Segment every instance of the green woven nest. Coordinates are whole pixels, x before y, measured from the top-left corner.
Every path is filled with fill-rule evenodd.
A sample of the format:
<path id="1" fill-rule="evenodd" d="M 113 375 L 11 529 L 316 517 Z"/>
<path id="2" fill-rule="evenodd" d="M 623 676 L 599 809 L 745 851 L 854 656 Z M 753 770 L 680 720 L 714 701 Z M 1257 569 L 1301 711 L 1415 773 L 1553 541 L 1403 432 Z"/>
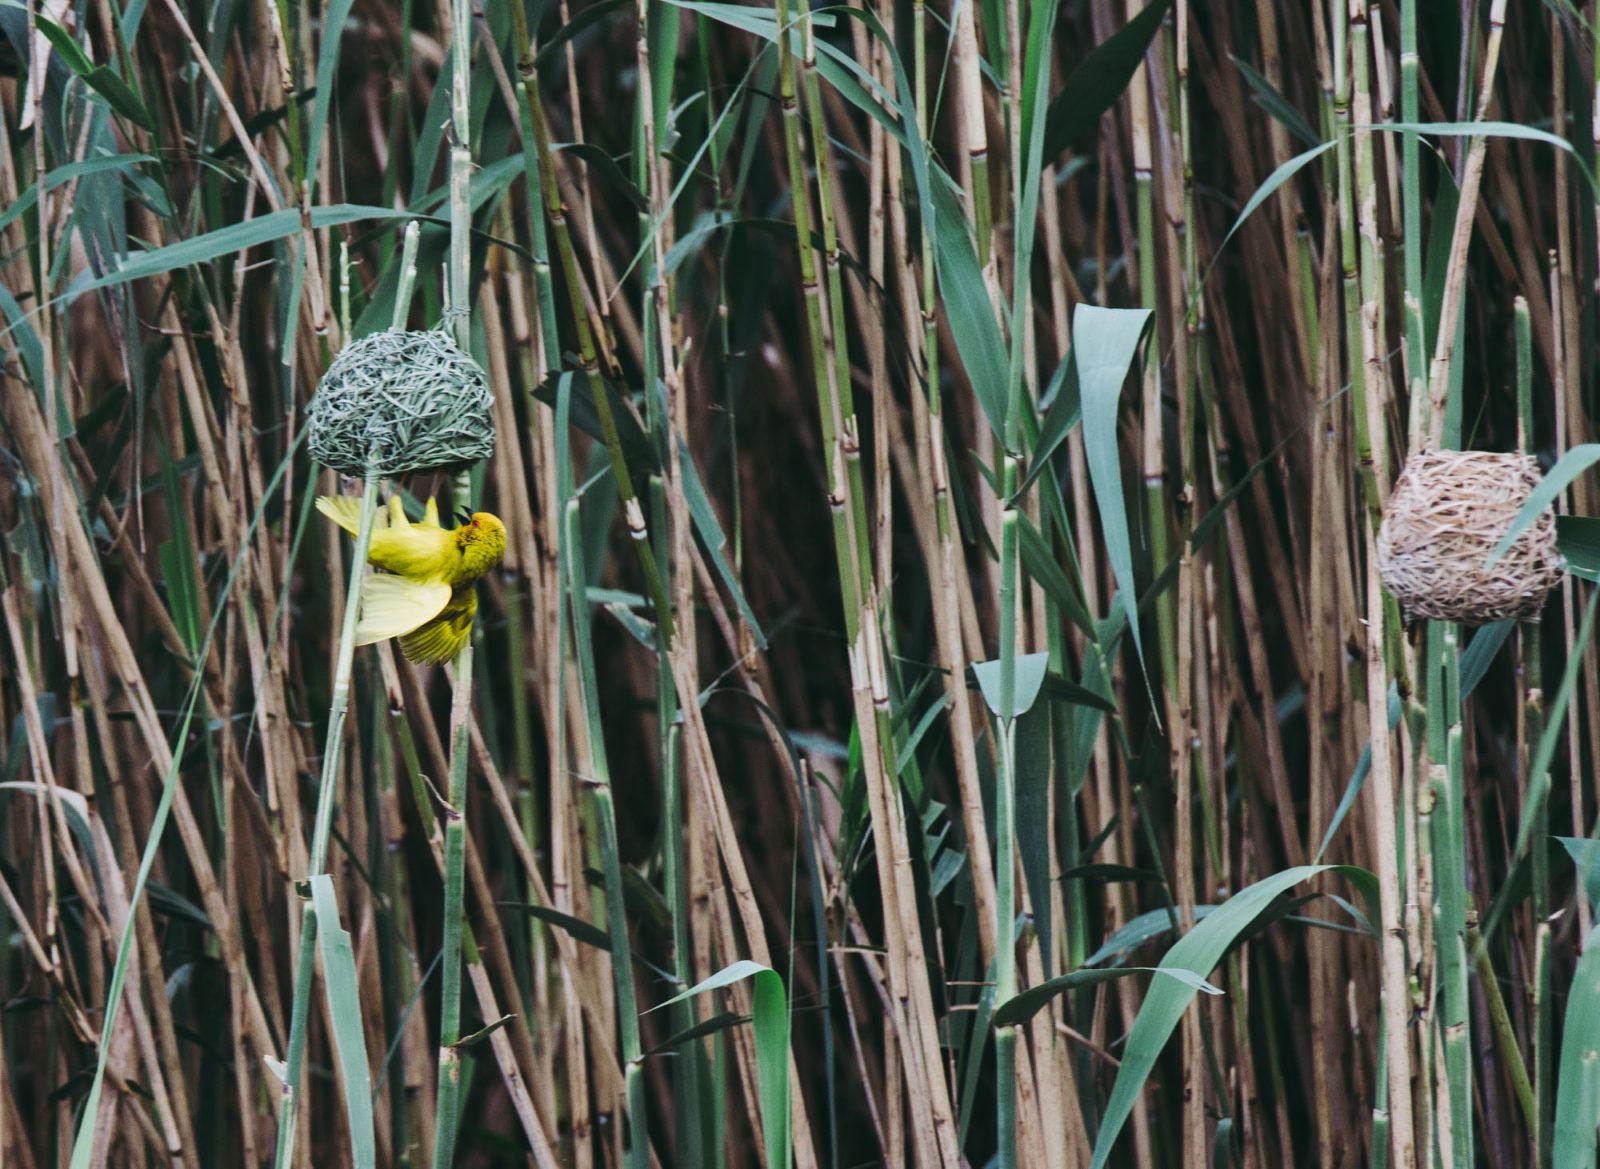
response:
<path id="1" fill-rule="evenodd" d="M 310 405 L 308 442 L 313 455 L 320 463 L 348 476 L 386 476 L 464 466 L 491 455 L 495 440 L 491 395 L 483 369 L 442 330 L 411 331 L 392 329 L 371 334 L 345 346 L 326 372 Z"/>

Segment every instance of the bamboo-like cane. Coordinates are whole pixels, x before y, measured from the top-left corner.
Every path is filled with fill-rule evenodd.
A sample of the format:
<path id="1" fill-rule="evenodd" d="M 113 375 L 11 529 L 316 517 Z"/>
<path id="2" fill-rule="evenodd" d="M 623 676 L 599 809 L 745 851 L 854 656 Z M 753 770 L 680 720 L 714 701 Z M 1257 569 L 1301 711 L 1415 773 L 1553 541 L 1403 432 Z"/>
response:
<path id="1" fill-rule="evenodd" d="M 306 879 L 326 872 L 326 856 L 343 750 L 343 729 L 349 705 L 356 624 L 359 614 L 359 600 L 375 518 L 378 476 L 369 474 L 365 479 L 358 528 L 335 662 L 335 671 Z M 300 1104 L 300 1078 L 311 987 L 314 978 L 317 926 L 315 912 L 308 900 L 303 913 L 283 1086 L 283 1106 L 279 1119 L 279 1133 L 275 1165 L 283 1167 L 291 1165 Z M 414 278 L 419 228 L 413 223 L 406 228 L 393 317 L 394 327 L 400 327 L 407 315 Z"/>
<path id="2" fill-rule="evenodd" d="M 444 914 L 440 964 L 441 994 L 437 1108 L 432 1162 L 435 1169 L 448 1169 L 453 1161 L 461 1087 L 460 1017 L 462 928 L 464 921 L 467 780 L 474 649 L 469 636 L 457 653 L 452 670 L 453 696 L 450 718 L 449 782 L 444 817 L 445 865 Z M 470 271 L 470 199 L 471 159 L 469 102 L 470 86 L 471 10 L 468 0 L 453 0 L 451 6 L 453 67 L 451 101 L 450 201 L 449 306 L 457 345 L 465 352 L 471 348 Z M 458 507 L 468 506 L 471 491 L 470 472 L 463 469 L 456 477 L 452 494 Z"/>

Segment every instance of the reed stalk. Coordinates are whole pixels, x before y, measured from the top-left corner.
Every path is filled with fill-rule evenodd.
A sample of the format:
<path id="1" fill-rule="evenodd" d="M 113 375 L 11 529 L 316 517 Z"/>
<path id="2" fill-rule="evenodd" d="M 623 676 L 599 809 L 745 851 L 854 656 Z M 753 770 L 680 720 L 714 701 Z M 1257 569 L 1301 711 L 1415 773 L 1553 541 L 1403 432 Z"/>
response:
<path id="1" fill-rule="evenodd" d="M 353 667 L 355 631 L 375 515 L 379 477 L 369 474 L 364 481 L 359 520 L 336 653 L 330 704 L 306 879 L 327 872 L 327 850 L 344 756 L 344 726 L 349 706 Z M 275 1164 L 283 1169 L 292 1164 L 300 1109 L 301 1083 L 311 989 L 315 977 L 317 924 L 315 910 L 308 899 L 303 907 L 286 1058 Z M 414 223 L 405 232 L 392 327 L 402 327 L 415 278 L 418 231 Z"/>
<path id="2" fill-rule="evenodd" d="M 1377 233 L 1371 148 L 1367 10 L 1364 0 L 1351 0 L 1344 20 L 1335 22 L 1335 88 L 1341 123 L 1353 126 L 1354 168 L 1343 135 L 1338 148 L 1340 231 L 1346 303 L 1347 367 L 1351 373 L 1356 451 L 1366 502 L 1367 617 L 1366 694 L 1371 740 L 1372 772 L 1367 785 L 1372 794 L 1371 849 L 1377 863 L 1383 935 L 1382 992 L 1387 1021 L 1384 1057 L 1388 1082 L 1388 1129 L 1396 1169 L 1414 1169 L 1418 1161 L 1412 1091 L 1411 1034 L 1407 1024 L 1411 997 L 1403 908 L 1407 885 L 1404 860 L 1394 795 L 1393 751 L 1386 712 L 1390 673 L 1385 658 L 1393 602 L 1384 592 L 1378 574 L 1375 539 L 1382 508 L 1381 468 L 1384 388 L 1380 337 L 1381 246 Z M 1360 206 L 1360 236 L 1352 205 Z M 1347 38 L 1350 57 L 1346 73 L 1344 51 Z"/>
<path id="3" fill-rule="evenodd" d="M 1543 1169 L 1551 1164 L 1554 1114 L 1554 1008 L 1550 950 L 1551 902 L 1549 849 L 1536 847 L 1531 850 L 1531 906 L 1534 925 L 1533 1046 L 1532 1107 L 1526 1117 L 1533 1136 L 1534 1163 Z M 1542 658 L 1539 626 L 1524 622 L 1519 628 L 1522 721 L 1519 765 L 1526 799 L 1534 786 L 1528 770 L 1545 730 Z M 1519 295 L 1514 302 L 1518 436 L 1519 449 L 1530 454 L 1536 449 L 1536 418 L 1534 413 L 1532 331 L 1527 300 Z M 1542 787 L 1536 796 L 1532 839 L 1545 841 L 1551 833 L 1548 789 Z M 1525 1070 L 1518 1084 L 1525 1084 L 1528 1078 Z M 1479 978 L 1488 987 L 1494 980 Z M 1486 951 L 1481 961 L 1490 962 Z"/>
<path id="4" fill-rule="evenodd" d="M 440 976 L 440 1012 L 437 1105 L 432 1164 L 435 1169 L 449 1169 L 454 1161 L 463 1077 L 460 1022 L 462 933 L 465 922 L 465 886 L 469 743 L 475 653 L 470 636 L 457 652 L 451 674 L 453 690 L 449 725 L 449 780 L 444 809 L 444 889 Z M 470 250 L 472 161 L 469 99 L 471 79 L 472 15 L 468 0 L 451 0 L 452 36 L 451 137 L 449 179 L 450 243 L 448 267 L 448 309 L 458 347 L 470 353 L 472 347 Z M 464 469 L 455 476 L 452 494 L 456 506 L 470 511 L 471 475 Z"/>
<path id="5" fill-rule="evenodd" d="M 795 1166 L 1300 1164 L 1562 1164 L 1594 1101 L 1562 1081 L 1557 1045 L 1585 1047 L 1581 956 L 1593 910 L 1559 846 L 1519 856 L 1506 837 L 1588 836 L 1600 679 L 1569 581 L 1561 701 L 1542 693 L 1560 631 L 1518 630 L 1514 663 L 1481 660 L 1505 629 L 1406 628 L 1372 571 L 1373 530 L 1399 458 L 1430 443 L 1558 456 L 1592 434 L 1582 355 L 1595 200 L 1566 152 L 1497 124 L 1436 134 L 1408 127 L 1489 116 L 1572 139 L 1594 33 L 1561 5 L 1517 19 L 1498 1 L 1450 23 L 1416 0 L 1225 4 L 992 0 L 755 9 L 660 2 L 487 6 L 404 0 L 382 21 L 343 0 L 85 4 L 0 10 L 17 66 L 0 104 L 0 938 L 0 1146 L 8 1167 L 336 1162 L 356 1143 L 325 1057 L 351 1051 L 352 1019 L 318 1001 L 333 923 L 300 893 L 306 875 L 334 873 L 374 1066 L 372 1169 L 523 1157 L 541 1169 L 721 1169 L 782 1145 L 750 981 L 639 1014 L 739 959 L 778 970 L 794 1035 L 786 1056 Z M 357 661 L 342 620 L 368 566 L 312 508 L 321 474 L 300 449 L 315 376 L 343 342 L 418 316 L 481 350 L 501 443 L 453 496 L 506 521 L 507 569 L 483 580 L 471 654 L 442 671 L 412 670 L 388 644 Z M 1106 384 L 1090 317 L 1157 320 L 1136 388 Z M 1311 861 L 1373 870 L 1321 872 L 1246 923 L 1250 889 Z M 1563 500 L 1562 547 L 1581 571 L 1592 480 Z M 1128 969 L 1183 962 L 1228 992 L 1220 1003 Z M 1075 980 L 1020 1022 L 1013 1007 L 1062 974 Z M 1049 665 L 1033 710 L 1018 706 L 1038 650 Z M 1005 705 L 968 672 L 982 658 L 1006 681 Z M 369 541 L 385 483 L 361 484 Z M 1554 726 L 1582 677 L 1585 715 Z M 1468 891 L 1498 890 L 1480 926 Z"/>

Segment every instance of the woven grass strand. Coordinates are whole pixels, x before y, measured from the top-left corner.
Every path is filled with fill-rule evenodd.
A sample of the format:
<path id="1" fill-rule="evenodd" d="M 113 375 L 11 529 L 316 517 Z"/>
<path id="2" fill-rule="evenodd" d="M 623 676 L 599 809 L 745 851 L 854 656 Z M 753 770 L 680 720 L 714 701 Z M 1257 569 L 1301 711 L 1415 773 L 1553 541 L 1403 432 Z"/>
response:
<path id="1" fill-rule="evenodd" d="M 1537 460 L 1521 453 L 1434 450 L 1423 448 L 1409 458 L 1387 504 L 1376 544 L 1383 583 L 1400 602 L 1408 621 L 1426 618 L 1481 625 L 1512 618 L 1536 622 L 1548 592 L 1561 580 L 1564 564 L 1557 548 L 1554 516 L 1549 510 L 1491 567 L 1488 558 L 1539 481 Z"/>
<path id="2" fill-rule="evenodd" d="M 365 336 L 347 346 L 327 369 L 310 408 L 308 442 L 314 456 L 323 464 L 349 476 L 388 476 L 467 465 L 492 454 L 495 442 L 490 390 L 481 367 L 442 329 L 415 331 L 391 328 Z"/>

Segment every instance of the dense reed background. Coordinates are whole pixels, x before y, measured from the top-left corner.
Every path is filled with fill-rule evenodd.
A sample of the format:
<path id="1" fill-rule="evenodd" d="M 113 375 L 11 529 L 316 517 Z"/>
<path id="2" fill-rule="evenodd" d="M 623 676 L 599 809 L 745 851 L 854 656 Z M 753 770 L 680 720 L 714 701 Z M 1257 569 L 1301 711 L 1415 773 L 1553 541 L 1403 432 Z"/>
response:
<path id="1" fill-rule="evenodd" d="M 1569 458 L 1562 511 L 1591 513 L 1595 371 L 1597 13 L 1593 5 L 1343 0 L 1027 0 L 776 9 L 698 1 L 25 1 L 0 8 L 0 1162 L 9 1165 L 860 1166 L 1595 1165 L 1600 972 L 1591 930 L 1600 696 L 1591 637 L 1597 520 L 1562 519 L 1571 575 L 1534 625 L 1405 624 L 1376 581 L 1374 522 L 1406 453 L 1425 442 Z M 344 344 L 396 322 L 453 329 L 490 374 L 498 447 L 483 464 L 372 487 L 497 512 L 511 532 L 505 563 L 481 585 L 477 643 L 449 668 L 412 668 L 385 642 L 338 666 L 351 543 L 310 509 L 315 495 L 364 490 L 313 463 L 303 444 L 310 394 Z"/>

